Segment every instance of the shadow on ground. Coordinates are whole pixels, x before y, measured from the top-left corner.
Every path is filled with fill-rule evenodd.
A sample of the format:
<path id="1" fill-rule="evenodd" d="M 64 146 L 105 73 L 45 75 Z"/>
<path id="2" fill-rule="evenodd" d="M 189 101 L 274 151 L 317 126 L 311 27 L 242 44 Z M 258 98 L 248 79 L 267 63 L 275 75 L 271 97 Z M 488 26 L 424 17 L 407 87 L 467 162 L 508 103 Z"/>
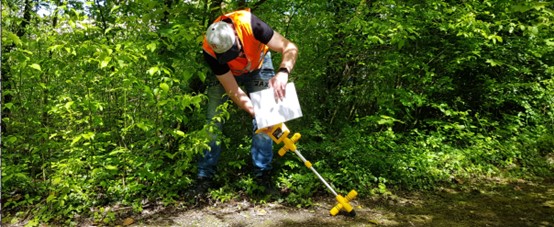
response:
<path id="1" fill-rule="evenodd" d="M 343 216 L 331 217 L 328 212 L 334 204 L 333 198 L 320 198 L 311 208 L 296 208 L 273 202 L 261 205 L 256 205 L 246 200 L 212 204 L 201 207 L 153 211 L 145 211 L 142 216 L 132 217 L 134 221 L 131 226 L 281 226 L 317 226 L 321 227 L 330 226 L 554 226 L 554 180 L 550 179 L 535 183 L 522 180 L 511 182 L 494 181 L 486 185 L 472 186 L 466 186 L 458 184 L 451 188 L 445 188 L 432 192 L 404 192 L 359 200 L 352 202 L 358 215 L 354 218 Z"/>

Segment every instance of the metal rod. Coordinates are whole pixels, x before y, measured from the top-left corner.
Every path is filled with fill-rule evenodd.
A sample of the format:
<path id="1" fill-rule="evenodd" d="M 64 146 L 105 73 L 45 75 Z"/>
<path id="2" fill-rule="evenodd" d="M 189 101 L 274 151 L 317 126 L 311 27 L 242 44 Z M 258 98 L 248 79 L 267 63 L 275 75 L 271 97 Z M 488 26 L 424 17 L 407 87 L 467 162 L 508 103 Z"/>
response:
<path id="1" fill-rule="evenodd" d="M 335 197 L 339 195 L 335 192 L 335 191 L 325 180 L 313 167 L 314 166 L 309 167 L 316 175 L 325 185 L 335 196 Z M 296 155 L 300 157 L 300 158 L 305 164 L 307 161 L 298 150 L 295 150 Z"/>

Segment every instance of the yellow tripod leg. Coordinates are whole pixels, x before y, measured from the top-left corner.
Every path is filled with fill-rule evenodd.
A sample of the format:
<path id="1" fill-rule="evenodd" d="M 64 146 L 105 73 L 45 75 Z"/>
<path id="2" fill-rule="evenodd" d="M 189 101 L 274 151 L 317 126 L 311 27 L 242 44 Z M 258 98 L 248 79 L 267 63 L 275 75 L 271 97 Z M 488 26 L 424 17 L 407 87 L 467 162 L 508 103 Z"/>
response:
<path id="1" fill-rule="evenodd" d="M 340 211 L 340 210 L 344 209 L 351 217 L 355 216 L 356 214 L 352 206 L 348 203 L 352 200 L 357 196 L 357 191 L 353 190 L 348 193 L 346 197 L 342 197 L 341 195 L 337 195 L 336 197 L 338 204 L 330 210 L 330 214 L 333 216 L 337 215 Z"/>

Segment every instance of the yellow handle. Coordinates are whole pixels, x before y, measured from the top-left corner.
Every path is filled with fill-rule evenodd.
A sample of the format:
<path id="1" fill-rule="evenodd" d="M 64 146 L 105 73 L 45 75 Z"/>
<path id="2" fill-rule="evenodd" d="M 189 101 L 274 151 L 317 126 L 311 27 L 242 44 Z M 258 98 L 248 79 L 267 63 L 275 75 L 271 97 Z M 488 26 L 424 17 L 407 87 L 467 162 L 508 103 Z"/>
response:
<path id="1" fill-rule="evenodd" d="M 293 143 L 295 143 L 301 138 L 301 134 L 299 133 L 295 133 L 291 139 Z"/>
<path id="2" fill-rule="evenodd" d="M 287 151 L 288 150 L 284 147 L 283 147 L 279 149 L 278 153 L 281 157 L 285 155 Z"/>
<path id="3" fill-rule="evenodd" d="M 352 190 L 347 194 L 346 199 L 349 201 L 353 200 L 358 194 L 355 190 Z"/>
<path id="4" fill-rule="evenodd" d="M 283 140 L 284 144 L 284 148 L 285 147 L 289 150 L 294 151 L 296 150 L 296 146 L 292 140 L 288 138 L 284 138 Z"/>
<path id="5" fill-rule="evenodd" d="M 339 213 L 342 208 L 342 206 L 340 203 L 338 204 L 330 210 L 330 214 L 333 216 L 335 216 Z"/>

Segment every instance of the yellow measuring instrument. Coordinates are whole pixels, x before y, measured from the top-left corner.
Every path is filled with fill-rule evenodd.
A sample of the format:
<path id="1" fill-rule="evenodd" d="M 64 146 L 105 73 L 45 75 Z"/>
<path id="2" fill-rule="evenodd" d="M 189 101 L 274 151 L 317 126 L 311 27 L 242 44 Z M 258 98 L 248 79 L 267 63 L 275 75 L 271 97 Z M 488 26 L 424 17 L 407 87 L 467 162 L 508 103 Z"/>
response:
<path id="1" fill-rule="evenodd" d="M 332 193 L 335 197 L 338 203 L 330 210 L 330 214 L 333 216 L 337 215 L 341 210 L 345 210 L 348 216 L 354 217 L 356 214 L 349 202 L 357 196 L 357 192 L 354 190 L 352 190 L 344 197 L 336 192 L 326 181 L 313 167 L 311 162 L 305 159 L 302 155 L 297 149 L 295 143 L 299 140 L 301 136 L 299 133 L 295 133 L 290 139 L 289 137 L 290 131 L 283 122 L 278 124 L 267 128 L 257 130 L 256 133 L 264 133 L 268 134 L 273 141 L 277 144 L 284 143 L 284 145 L 278 152 L 279 156 L 283 156 L 289 151 L 293 152 L 302 160 L 306 167 L 313 171 L 315 174 L 321 181 Z"/>

